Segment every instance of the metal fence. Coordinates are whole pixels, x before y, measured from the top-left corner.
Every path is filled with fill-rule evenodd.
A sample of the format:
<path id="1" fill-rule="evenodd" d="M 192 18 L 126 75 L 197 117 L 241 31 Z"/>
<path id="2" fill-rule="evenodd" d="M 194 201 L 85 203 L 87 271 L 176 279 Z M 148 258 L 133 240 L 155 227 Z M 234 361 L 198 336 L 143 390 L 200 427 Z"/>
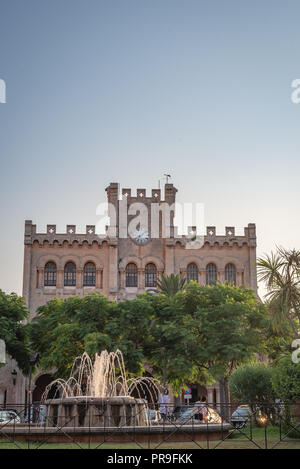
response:
<path id="1" fill-rule="evenodd" d="M 136 425 L 137 417 L 131 421 L 116 414 L 107 419 L 103 410 L 98 405 L 96 415 L 102 425 L 95 425 L 95 411 L 90 403 L 76 410 L 77 414 L 64 411 L 58 415 L 54 413 L 50 417 L 45 406 L 36 403 L 31 406 L 17 405 L 8 405 L 4 408 L 0 408 L 0 449 L 12 448 L 23 449 L 63 448 L 106 449 L 130 448 L 149 449 L 220 449 L 224 448 L 237 449 L 281 449 L 300 448 L 300 404 L 275 402 L 271 403 L 253 403 L 247 406 L 237 404 L 204 404 L 204 406 L 190 405 L 175 406 L 175 404 L 150 404 L 137 411 L 146 413 L 145 425 Z M 79 414 L 84 412 L 84 419 Z"/>

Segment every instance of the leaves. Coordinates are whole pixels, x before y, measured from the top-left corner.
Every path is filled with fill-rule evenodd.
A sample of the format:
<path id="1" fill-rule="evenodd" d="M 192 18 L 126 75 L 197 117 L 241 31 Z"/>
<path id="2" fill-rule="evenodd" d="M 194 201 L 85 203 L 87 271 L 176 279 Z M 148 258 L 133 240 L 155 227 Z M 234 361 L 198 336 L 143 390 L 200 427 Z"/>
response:
<path id="1" fill-rule="evenodd" d="M 265 326 L 265 308 L 258 301 L 253 291 L 228 285 L 200 286 L 195 282 L 191 282 L 175 294 L 150 295 L 145 293 L 132 300 L 124 300 L 119 303 L 112 302 L 105 297 L 97 294 L 51 301 L 39 309 L 38 316 L 31 324 L 31 337 L 35 350 L 41 354 L 41 365 L 47 369 L 57 368 L 57 376 L 66 377 L 75 357 L 85 350 L 92 355 L 106 349 L 110 351 L 120 349 L 123 353 L 128 373 L 137 375 L 143 373 L 145 362 L 155 377 L 170 384 L 176 393 L 190 382 L 211 383 L 221 376 L 229 376 L 237 364 L 247 362 L 263 348 L 264 335 L 260 333 Z"/>
<path id="2" fill-rule="evenodd" d="M 272 316 L 272 324 L 275 332 L 281 332 L 287 321 L 295 337 L 299 337 L 300 309 L 300 251 L 294 250 L 286 250 L 283 248 L 277 248 L 277 252 L 258 259 L 257 265 L 259 278 L 266 283 L 267 291 L 266 298 L 269 309 Z"/>
<path id="3" fill-rule="evenodd" d="M 24 324 L 24 320 L 30 315 L 26 307 L 24 298 L 20 297 L 14 293 L 7 294 L 0 290 L 0 339 L 4 340 L 6 344 L 6 349 L 8 354 L 17 361 L 18 365 L 23 371 L 25 373 L 27 373 L 29 369 L 29 356 L 30 352 L 29 350 L 28 327 Z"/>

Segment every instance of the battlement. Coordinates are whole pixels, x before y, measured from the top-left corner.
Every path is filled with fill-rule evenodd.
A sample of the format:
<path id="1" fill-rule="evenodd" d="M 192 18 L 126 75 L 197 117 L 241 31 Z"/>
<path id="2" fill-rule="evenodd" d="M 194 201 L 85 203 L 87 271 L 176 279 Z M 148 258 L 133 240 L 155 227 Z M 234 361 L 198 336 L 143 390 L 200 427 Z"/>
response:
<path id="1" fill-rule="evenodd" d="M 226 245 L 232 247 L 235 245 L 239 247 L 246 245 L 250 247 L 256 247 L 256 225 L 250 222 L 247 227 L 244 228 L 244 235 L 235 235 L 235 227 L 225 227 L 225 234 L 216 234 L 216 226 L 207 226 L 205 235 L 197 233 L 197 226 L 192 226 L 188 227 L 188 235 L 179 236 L 177 232 L 177 227 L 174 227 L 174 239 L 169 241 L 167 245 L 176 245 L 177 242 L 184 246 L 189 242 L 194 240 L 195 241 L 200 240 L 202 245 L 217 246 L 224 246 Z"/>
<path id="2" fill-rule="evenodd" d="M 31 220 L 25 220 L 25 229 L 24 244 L 31 244 L 35 241 L 38 241 L 41 245 L 44 241 L 48 241 L 50 245 L 57 241 L 60 246 L 66 241 L 71 244 L 75 241 L 81 245 L 85 240 L 90 246 L 93 242 L 97 242 L 100 245 L 105 241 L 109 242 L 109 244 L 115 244 L 115 240 L 110 238 L 110 239 L 105 235 L 100 235 L 96 234 L 95 229 L 96 229 L 95 225 L 86 225 L 86 233 L 76 233 L 76 225 L 66 225 L 66 231 L 63 233 L 57 233 L 56 224 L 48 224 L 46 227 L 46 233 L 37 233 L 35 224 L 33 224 Z"/>
<path id="3" fill-rule="evenodd" d="M 151 189 L 151 196 L 147 196 L 146 188 L 137 188 L 135 195 L 130 188 L 123 188 L 120 191 L 120 187 L 118 183 L 110 183 L 110 185 L 105 189 L 107 193 L 108 202 L 115 203 L 118 201 L 127 199 L 128 203 L 150 203 L 163 202 L 174 203 L 175 201 L 177 190 L 172 184 L 165 184 L 165 197 L 163 201 L 162 196 L 161 189 Z"/>
<path id="4" fill-rule="evenodd" d="M 36 240 L 42 245 L 46 240 L 51 244 L 57 242 L 60 246 L 66 241 L 70 245 L 75 241 L 81 245 L 86 241 L 90 246 L 94 241 L 100 246 L 105 241 L 111 245 L 117 245 L 117 239 L 104 235 L 98 235 L 95 231 L 95 225 L 86 225 L 86 232 L 81 234 L 76 232 L 76 225 L 66 225 L 66 231 L 63 233 L 57 233 L 56 224 L 48 224 L 46 227 L 46 233 L 37 233 L 35 224 L 30 220 L 25 220 L 25 229 L 24 244 L 31 244 Z M 192 226 L 188 227 L 188 235 L 179 236 L 177 232 L 177 227 L 174 227 L 174 235 L 168 241 L 168 246 L 179 242 L 183 245 L 192 240 L 201 239 L 203 244 L 208 244 L 213 247 L 215 244 L 232 246 L 236 244 L 241 247 L 245 244 L 249 246 L 256 246 L 256 228 L 255 224 L 251 223 L 244 229 L 244 235 L 235 235 L 235 227 L 225 227 L 225 233 L 220 235 L 216 233 L 216 226 L 207 226 L 205 235 L 198 234 L 196 226 Z"/>

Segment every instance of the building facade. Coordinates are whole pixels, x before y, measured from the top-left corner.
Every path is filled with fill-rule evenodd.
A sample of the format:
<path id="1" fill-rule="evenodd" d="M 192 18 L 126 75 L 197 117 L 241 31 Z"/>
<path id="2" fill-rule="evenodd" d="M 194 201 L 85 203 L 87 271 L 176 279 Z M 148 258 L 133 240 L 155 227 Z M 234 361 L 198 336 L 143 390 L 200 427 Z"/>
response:
<path id="1" fill-rule="evenodd" d="M 188 236 L 178 236 L 174 222 L 176 195 L 177 189 L 171 184 L 166 184 L 164 190 L 164 200 L 161 199 L 161 189 L 152 189 L 151 196 L 147 197 L 145 189 L 138 189 L 136 195 L 132 195 L 130 188 L 120 191 L 118 183 L 112 183 L 106 188 L 110 223 L 104 235 L 98 235 L 94 225 L 88 225 L 84 234 L 76 233 L 76 225 L 67 225 L 65 233 L 56 233 L 56 225 L 47 225 L 46 233 L 38 233 L 34 224 L 30 221 L 25 221 L 23 293 L 32 319 L 35 315 L 37 308 L 56 296 L 65 299 L 71 295 L 82 295 L 94 291 L 104 294 L 117 301 L 123 298 L 133 298 L 149 288 L 155 287 L 156 281 L 163 274 L 179 274 L 202 284 L 212 284 L 217 281 L 222 282 L 229 281 L 239 286 L 243 284 L 257 292 L 256 261 L 256 227 L 251 223 L 245 228 L 243 236 L 235 236 L 235 227 L 226 227 L 223 235 L 217 235 L 215 226 L 207 227 L 205 236 L 198 236 L 195 227 L 190 227 Z M 0 401 L 5 396 L 24 396 L 20 402 L 24 401 L 28 385 L 25 380 L 20 377 L 17 384 L 6 385 L 1 378 L 2 369 L 0 372 Z M 34 378 L 33 390 L 38 380 L 45 385 L 48 380 L 39 373 Z M 209 401 L 218 391 L 217 387 L 207 387 Z M 41 390 L 36 390 L 36 395 L 40 395 Z"/>

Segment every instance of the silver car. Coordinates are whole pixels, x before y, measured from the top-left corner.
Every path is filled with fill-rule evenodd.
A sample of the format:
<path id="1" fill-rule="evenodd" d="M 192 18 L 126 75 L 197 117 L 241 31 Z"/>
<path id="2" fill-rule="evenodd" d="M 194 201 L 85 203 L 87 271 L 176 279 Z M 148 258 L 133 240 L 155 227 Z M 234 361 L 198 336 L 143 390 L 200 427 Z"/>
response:
<path id="1" fill-rule="evenodd" d="M 234 428 L 240 429 L 245 427 L 251 415 L 251 410 L 249 406 L 245 405 L 241 405 L 232 413 L 231 418 L 231 423 Z"/>
<path id="2" fill-rule="evenodd" d="M 4 410 L 0 411 L 0 425 L 15 424 L 21 423 L 20 417 L 13 411 L 7 411 Z"/>

